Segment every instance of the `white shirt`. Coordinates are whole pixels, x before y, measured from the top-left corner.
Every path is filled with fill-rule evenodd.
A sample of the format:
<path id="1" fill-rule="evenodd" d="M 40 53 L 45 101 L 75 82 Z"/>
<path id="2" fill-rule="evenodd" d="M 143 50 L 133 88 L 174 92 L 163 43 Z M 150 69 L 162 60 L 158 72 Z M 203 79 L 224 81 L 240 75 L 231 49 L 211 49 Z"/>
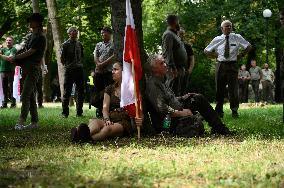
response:
<path id="1" fill-rule="evenodd" d="M 229 36 L 229 43 L 230 49 L 229 58 L 225 58 L 224 56 L 226 40 L 226 35 L 223 34 L 214 38 L 210 43 L 205 49 L 205 50 L 209 52 L 213 52 L 213 51 L 217 52 L 218 56 L 217 60 L 220 61 L 237 61 L 237 56 L 241 47 L 245 49 L 251 44 L 243 38 L 240 34 L 230 33 Z"/>
<path id="2" fill-rule="evenodd" d="M 262 79 L 268 81 L 273 82 L 274 74 L 271 69 L 262 69 L 262 73 L 263 75 Z"/>

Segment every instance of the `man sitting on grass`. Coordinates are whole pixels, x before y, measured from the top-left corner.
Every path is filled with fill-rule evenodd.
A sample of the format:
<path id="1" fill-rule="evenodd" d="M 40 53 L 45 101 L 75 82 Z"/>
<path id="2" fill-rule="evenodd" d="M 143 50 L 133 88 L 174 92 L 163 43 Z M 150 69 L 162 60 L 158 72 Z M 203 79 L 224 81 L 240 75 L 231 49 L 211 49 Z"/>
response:
<path id="1" fill-rule="evenodd" d="M 163 130 L 162 125 L 164 119 L 169 113 L 172 118 L 177 118 L 189 116 L 193 115 L 192 111 L 198 111 L 208 123 L 212 128 L 211 133 L 215 134 L 228 135 L 232 133 L 222 122 L 215 110 L 212 107 L 204 96 L 200 94 L 190 93 L 185 95 L 181 97 L 176 97 L 172 91 L 164 84 L 164 78 L 167 72 L 167 67 L 164 58 L 160 55 L 151 55 L 148 61 L 149 69 L 149 76 L 146 80 L 146 99 L 151 106 L 146 107 L 154 111 L 154 114 L 151 114 L 151 118 L 152 122 L 155 127 L 156 131 L 158 132 Z M 171 126 L 177 126 L 172 124 Z"/>

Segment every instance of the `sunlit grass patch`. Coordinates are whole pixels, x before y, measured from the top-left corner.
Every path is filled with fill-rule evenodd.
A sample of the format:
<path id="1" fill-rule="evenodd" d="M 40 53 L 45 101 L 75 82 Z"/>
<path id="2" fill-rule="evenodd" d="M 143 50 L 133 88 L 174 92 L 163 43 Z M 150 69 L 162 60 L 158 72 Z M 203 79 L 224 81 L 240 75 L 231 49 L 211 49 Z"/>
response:
<path id="1" fill-rule="evenodd" d="M 0 112 L 0 123 L 1 127 L 0 136 L 0 187 L 14 186 L 35 187 L 130 187 L 284 187 L 284 164 L 283 160 L 284 150 L 282 115 L 282 106 L 278 105 L 261 107 L 240 108 L 240 119 L 233 119 L 227 105 L 223 121 L 232 129 L 237 130 L 237 135 L 232 137 L 221 137 L 211 136 L 208 132 L 205 137 L 191 139 L 172 137 L 168 135 L 158 135 L 154 137 L 143 137 L 140 142 L 135 138 L 119 138 L 93 144 L 72 144 L 69 140 L 69 132 L 70 128 L 86 121 L 95 115 L 95 109 L 88 110 L 85 106 L 83 119 L 75 117 L 75 108 L 71 109 L 70 117 L 66 119 L 59 116 L 61 112 L 60 104 L 46 104 L 44 109 L 39 109 L 40 123 L 40 128 L 34 130 L 14 131 L 13 127 L 19 114 L 19 110 L 8 109 Z"/>

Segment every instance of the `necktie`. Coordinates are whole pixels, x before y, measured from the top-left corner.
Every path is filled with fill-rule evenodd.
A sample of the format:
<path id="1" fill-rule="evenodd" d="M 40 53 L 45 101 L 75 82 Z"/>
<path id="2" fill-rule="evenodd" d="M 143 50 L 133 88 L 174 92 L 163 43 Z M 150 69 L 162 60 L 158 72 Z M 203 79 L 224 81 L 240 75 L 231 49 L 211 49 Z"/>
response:
<path id="1" fill-rule="evenodd" d="M 226 59 L 229 58 L 230 51 L 229 42 L 229 35 L 227 35 L 226 38 L 225 49 L 224 56 Z"/>

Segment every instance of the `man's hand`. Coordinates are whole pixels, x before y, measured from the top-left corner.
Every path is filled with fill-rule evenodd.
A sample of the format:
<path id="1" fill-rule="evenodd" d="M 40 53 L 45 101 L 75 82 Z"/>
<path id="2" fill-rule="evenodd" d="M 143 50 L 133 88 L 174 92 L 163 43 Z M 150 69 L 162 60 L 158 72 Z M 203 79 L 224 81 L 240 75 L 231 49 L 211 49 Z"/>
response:
<path id="1" fill-rule="evenodd" d="M 106 120 L 104 125 L 107 126 L 113 125 L 113 122 L 109 121 L 111 120 Z"/>
<path id="2" fill-rule="evenodd" d="M 192 116 L 193 114 L 191 110 L 189 109 L 184 109 L 181 111 L 179 111 L 180 115 L 180 117 Z"/>
<path id="3" fill-rule="evenodd" d="M 48 70 L 47 65 L 44 65 L 43 72 L 43 74 L 47 74 L 48 72 Z"/>
<path id="4" fill-rule="evenodd" d="M 141 117 L 137 118 L 136 116 L 135 121 L 135 123 L 137 127 L 142 127 L 143 118 L 139 118 Z"/>

